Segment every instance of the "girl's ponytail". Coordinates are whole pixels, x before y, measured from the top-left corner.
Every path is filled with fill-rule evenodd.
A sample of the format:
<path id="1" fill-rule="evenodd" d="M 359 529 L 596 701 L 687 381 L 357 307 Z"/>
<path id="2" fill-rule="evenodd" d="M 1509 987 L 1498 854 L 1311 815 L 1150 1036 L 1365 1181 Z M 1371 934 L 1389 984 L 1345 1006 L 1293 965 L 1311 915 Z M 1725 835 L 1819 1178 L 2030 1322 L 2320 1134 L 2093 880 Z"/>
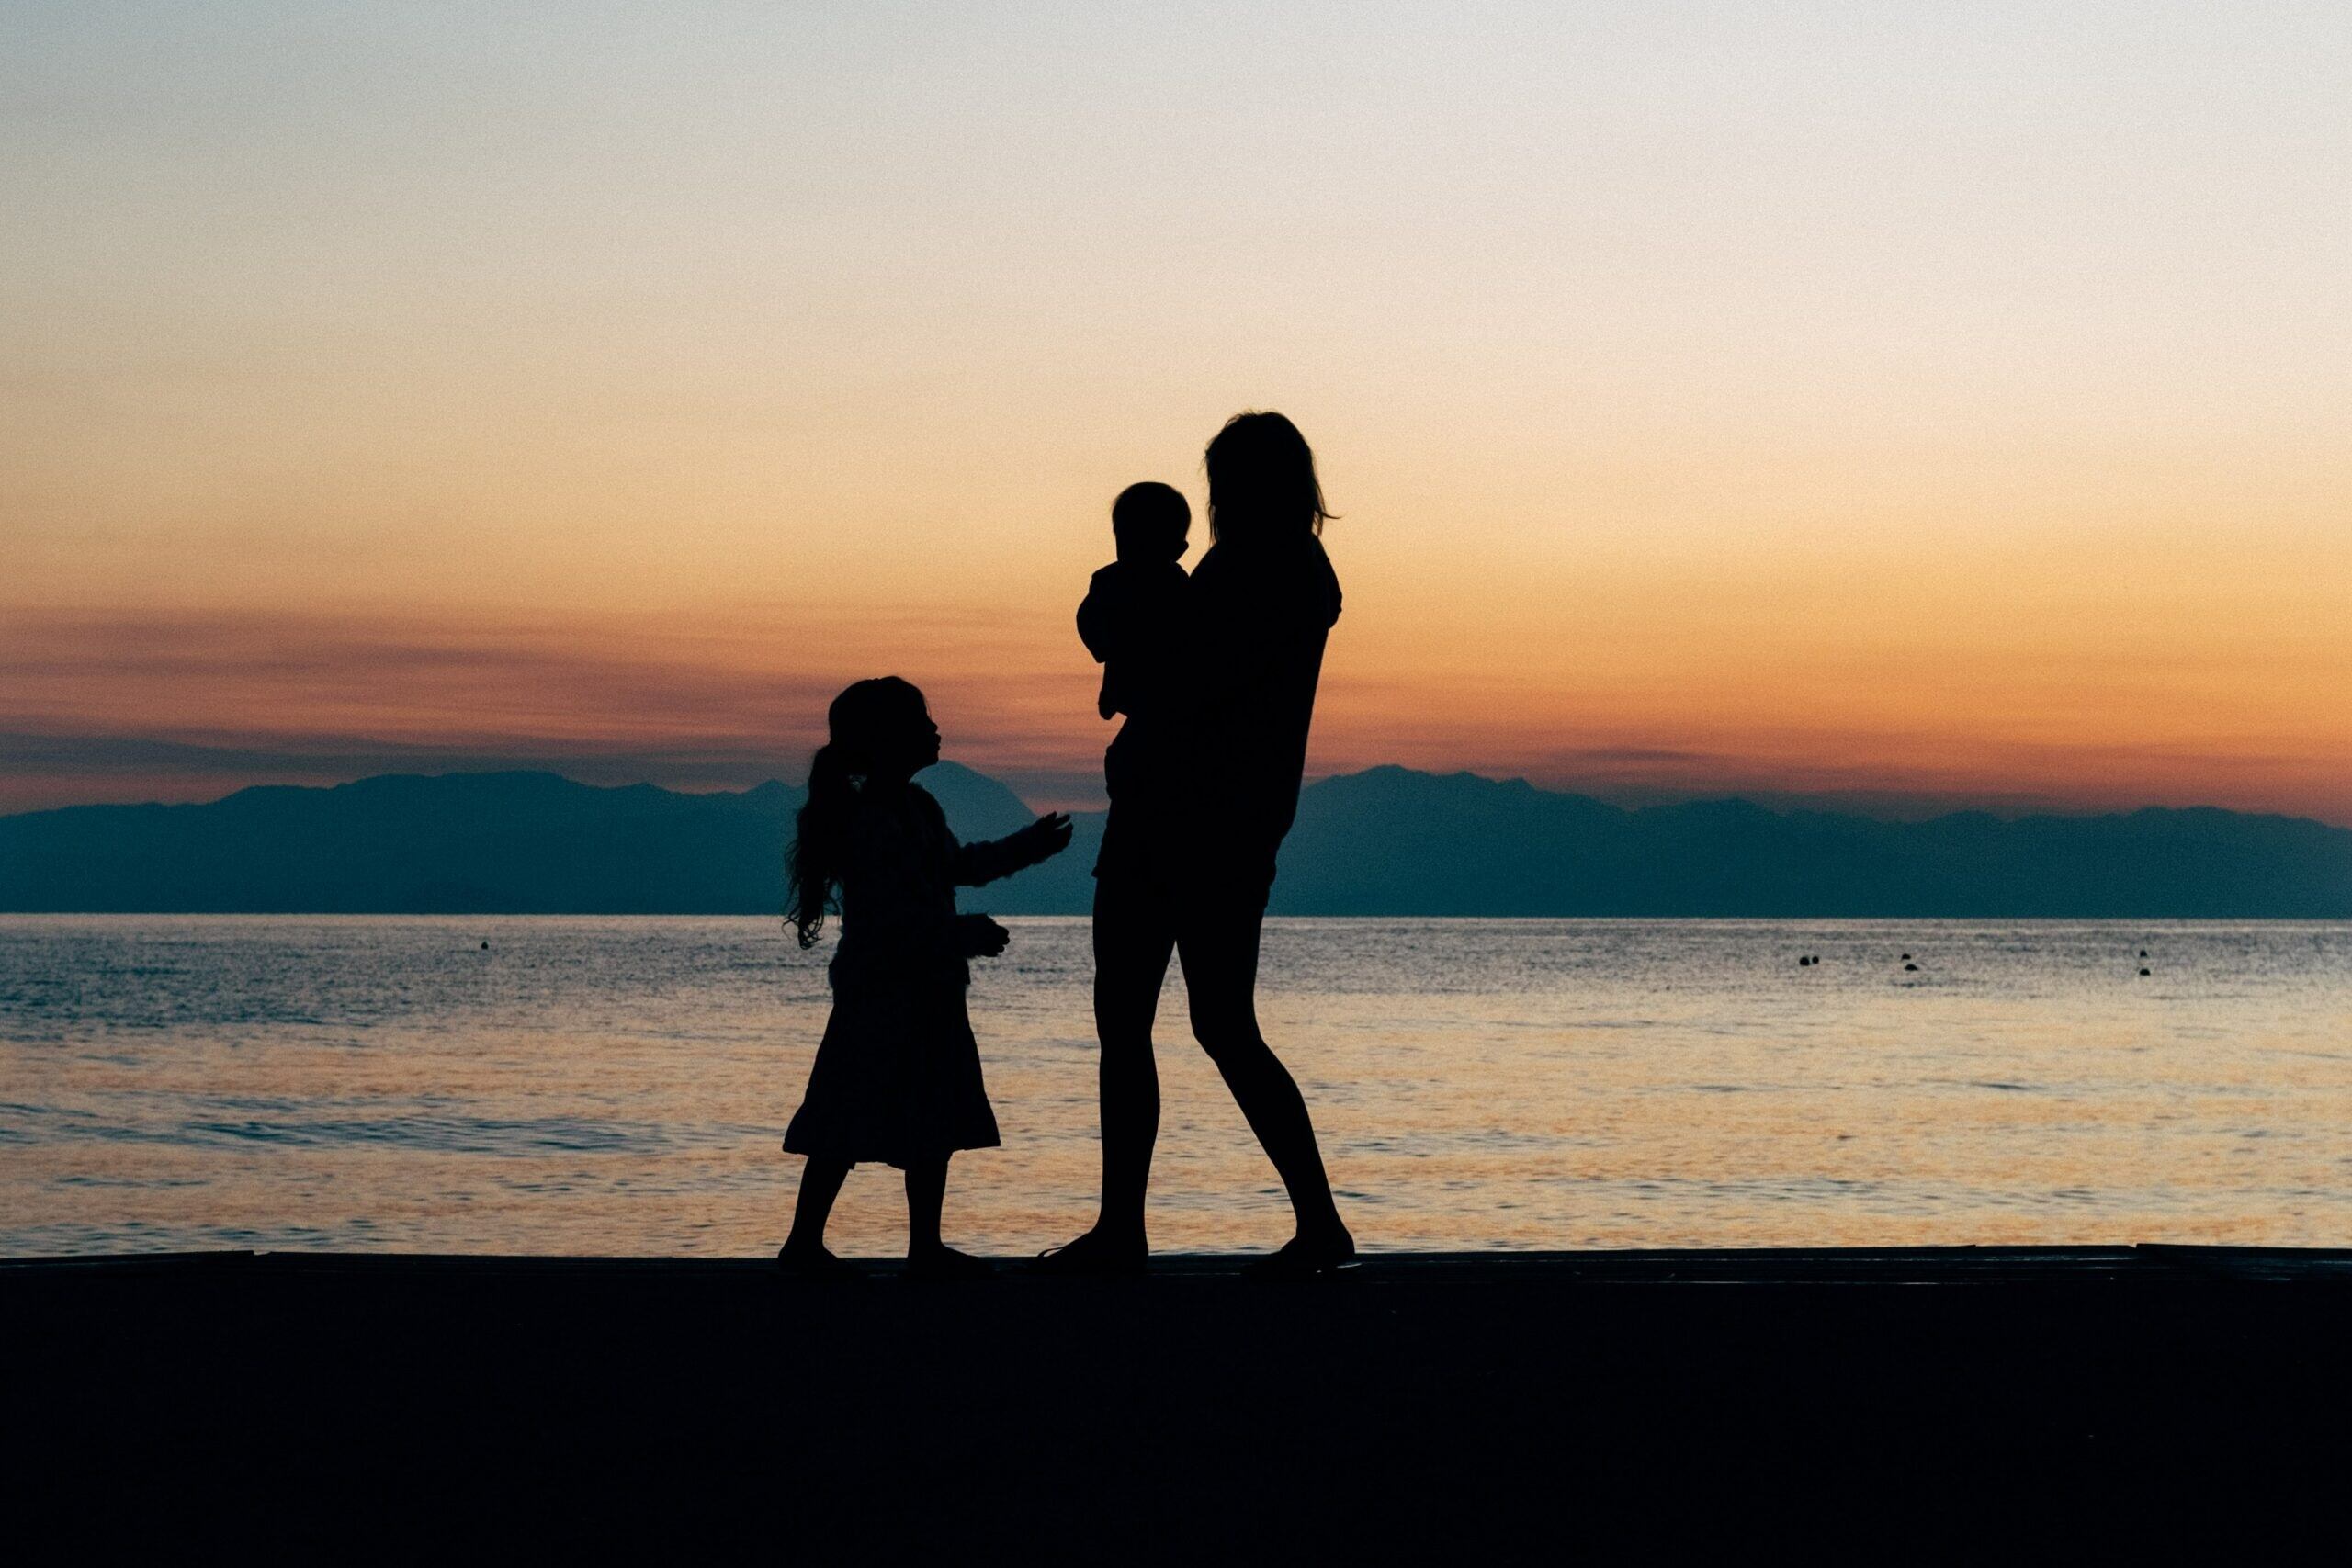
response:
<path id="1" fill-rule="evenodd" d="M 803 949 L 813 946 L 822 927 L 841 866 L 842 840 L 855 795 L 851 769 L 839 743 L 829 743 L 817 750 L 811 760 L 806 801 L 797 816 L 795 839 L 786 854 L 786 877 L 790 898 L 785 915 Z"/>

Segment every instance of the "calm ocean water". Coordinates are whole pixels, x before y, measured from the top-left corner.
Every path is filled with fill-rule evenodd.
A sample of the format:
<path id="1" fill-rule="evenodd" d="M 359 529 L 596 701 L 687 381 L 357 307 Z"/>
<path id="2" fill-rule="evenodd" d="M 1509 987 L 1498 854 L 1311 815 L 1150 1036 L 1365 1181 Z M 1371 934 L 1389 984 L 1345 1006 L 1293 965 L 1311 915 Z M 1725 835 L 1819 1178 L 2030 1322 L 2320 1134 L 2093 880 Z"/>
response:
<path id="1" fill-rule="evenodd" d="M 2165 1240 L 2352 1246 L 2352 925 L 2260 923 L 1354 920 L 1273 921 L 1261 986 L 1267 1031 L 1306 1087 L 1351 1221 L 1374 1249 Z M 0 1255 L 234 1247 L 623 1254 L 765 1254 L 781 1240 L 797 1163 L 777 1150 L 824 1019 L 823 953 L 801 955 L 773 920 L 735 919 L 0 917 Z M 1023 1253 L 1068 1237 L 1088 1218 L 1096 1162 L 1086 923 L 1031 919 L 975 983 L 972 1007 L 1007 1146 L 957 1158 L 948 1195 L 950 1237 L 987 1252 Z M 1263 1247 L 1287 1234 L 1274 1178 L 1183 1026 L 1181 983 L 1170 979 L 1160 1052 L 1167 1102 L 1153 1215 L 1155 1245 L 1169 1249 Z M 835 1221 L 843 1251 L 891 1253 L 904 1234 L 895 1172 L 856 1171 Z"/>

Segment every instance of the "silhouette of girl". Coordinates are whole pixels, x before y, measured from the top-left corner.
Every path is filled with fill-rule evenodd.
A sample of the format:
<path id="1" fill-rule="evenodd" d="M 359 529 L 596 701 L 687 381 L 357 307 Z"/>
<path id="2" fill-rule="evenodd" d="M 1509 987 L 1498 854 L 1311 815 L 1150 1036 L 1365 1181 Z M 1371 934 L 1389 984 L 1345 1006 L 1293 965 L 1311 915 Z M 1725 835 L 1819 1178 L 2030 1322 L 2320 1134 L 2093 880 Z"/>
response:
<path id="1" fill-rule="evenodd" d="M 1337 1212 L 1304 1097 L 1261 1032 L 1254 1001 L 1261 930 L 1280 844 L 1295 818 L 1317 685 L 1328 634 L 1340 609 L 1340 589 L 1318 537 L 1328 513 L 1306 441 L 1281 413 L 1248 412 L 1230 420 L 1206 448 L 1212 547 L 1191 576 L 1168 667 L 1192 671 L 1182 697 L 1144 746 L 1124 730 L 1113 748 L 1136 764 L 1115 780 L 1097 876 L 1093 918 L 1103 1170 L 1102 1211 L 1094 1228 L 1040 1261 L 1047 1272 L 1133 1272 L 1146 1258 L 1145 1198 L 1160 1110 L 1151 1028 L 1171 952 L 1182 962 L 1193 1028 L 1283 1179 L 1296 1216 L 1295 1236 L 1258 1268 L 1277 1274 L 1321 1272 L 1354 1256 L 1354 1242 Z"/>
<path id="2" fill-rule="evenodd" d="M 987 916 L 956 913 L 955 887 L 981 885 L 1051 857 L 1069 842 L 1069 818 L 1054 813 L 1001 841 L 959 845 L 935 800 L 911 778 L 940 757 L 940 734 L 917 687 L 889 677 L 858 682 L 841 693 L 829 708 L 829 743 L 816 753 L 790 858 L 788 917 L 804 949 L 813 944 L 837 893 L 843 931 L 828 974 L 835 1000 L 801 1106 L 784 1137 L 784 1150 L 807 1156 L 790 1235 L 777 1257 L 787 1271 L 807 1276 L 855 1271 L 824 1247 L 823 1229 L 848 1170 L 858 1161 L 880 1161 L 903 1169 L 909 1211 L 908 1274 L 959 1277 L 988 1273 L 988 1264 L 945 1247 L 939 1233 L 946 1168 L 954 1150 L 994 1146 L 1000 1142 L 965 1004 L 968 958 L 1001 953 L 1010 933 Z"/>

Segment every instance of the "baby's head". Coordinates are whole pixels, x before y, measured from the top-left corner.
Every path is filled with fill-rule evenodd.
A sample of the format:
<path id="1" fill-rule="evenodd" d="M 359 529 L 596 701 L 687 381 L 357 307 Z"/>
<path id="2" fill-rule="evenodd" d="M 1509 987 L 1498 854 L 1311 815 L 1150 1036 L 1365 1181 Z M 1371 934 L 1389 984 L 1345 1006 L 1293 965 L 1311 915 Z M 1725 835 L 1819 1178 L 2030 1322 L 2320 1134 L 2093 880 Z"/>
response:
<path id="1" fill-rule="evenodd" d="M 1182 495 L 1170 485 L 1147 480 L 1127 487 L 1114 501 L 1111 516 L 1120 561 L 1176 560 L 1185 553 L 1190 520 L 1189 506 Z"/>

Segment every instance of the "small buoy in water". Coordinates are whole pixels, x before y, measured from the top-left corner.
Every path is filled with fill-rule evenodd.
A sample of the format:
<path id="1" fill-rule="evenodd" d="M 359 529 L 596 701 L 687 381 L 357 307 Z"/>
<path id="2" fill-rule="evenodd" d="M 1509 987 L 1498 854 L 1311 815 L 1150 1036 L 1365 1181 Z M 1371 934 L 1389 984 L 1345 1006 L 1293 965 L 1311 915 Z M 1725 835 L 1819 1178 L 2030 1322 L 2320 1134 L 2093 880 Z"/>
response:
<path id="1" fill-rule="evenodd" d="M 486 940 L 482 940 L 480 944 L 481 951 L 489 951 L 490 944 Z"/>
<path id="2" fill-rule="evenodd" d="M 2143 966 L 2139 971 L 2140 976 L 2146 977 L 2151 976 L 2152 972 L 2149 968 Z"/>
<path id="3" fill-rule="evenodd" d="M 1798 960 L 1799 966 L 1807 966 L 1811 964 L 1813 961 L 1809 956 L 1801 956 Z"/>
<path id="4" fill-rule="evenodd" d="M 1919 966 L 1915 963 L 1907 963 L 1904 965 L 1905 972 L 1917 972 Z"/>
<path id="5" fill-rule="evenodd" d="M 2138 951 L 2138 957 L 2142 959 L 2146 959 L 2149 955 L 2147 950 L 2143 949 Z"/>
<path id="6" fill-rule="evenodd" d="M 1901 958 L 1905 961 L 1910 961 L 1913 955 L 1906 952 L 1901 954 Z"/>

